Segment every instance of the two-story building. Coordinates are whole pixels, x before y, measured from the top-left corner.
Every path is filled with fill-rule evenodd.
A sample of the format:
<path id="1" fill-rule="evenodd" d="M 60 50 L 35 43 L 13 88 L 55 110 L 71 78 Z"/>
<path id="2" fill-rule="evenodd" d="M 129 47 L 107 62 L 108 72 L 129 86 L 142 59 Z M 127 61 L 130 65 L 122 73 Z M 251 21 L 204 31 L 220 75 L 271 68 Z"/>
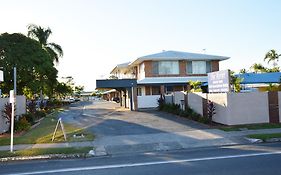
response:
<path id="1" fill-rule="evenodd" d="M 111 75 L 116 79 L 98 80 L 96 82 L 97 88 L 109 88 L 116 89 L 120 97 L 120 101 L 122 106 L 128 107 L 132 110 L 143 108 L 157 107 L 157 101 L 161 94 L 168 94 L 175 91 L 185 91 L 189 89 L 188 81 L 194 81 L 207 82 L 207 72 L 219 71 L 219 62 L 230 58 L 229 57 L 212 55 L 193 53 L 173 51 L 163 51 L 163 52 L 140 57 L 132 62 L 117 65 L 111 72 Z"/>

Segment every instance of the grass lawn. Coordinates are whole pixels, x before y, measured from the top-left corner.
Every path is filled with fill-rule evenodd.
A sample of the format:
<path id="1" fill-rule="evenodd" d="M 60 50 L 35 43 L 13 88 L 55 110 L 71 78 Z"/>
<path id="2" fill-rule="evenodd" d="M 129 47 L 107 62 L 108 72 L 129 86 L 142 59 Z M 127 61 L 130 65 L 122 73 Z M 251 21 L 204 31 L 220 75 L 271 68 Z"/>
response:
<path id="1" fill-rule="evenodd" d="M 38 155 L 55 154 L 86 154 L 94 147 L 81 147 L 73 148 L 75 147 L 72 147 L 68 148 L 51 148 L 37 149 L 39 148 L 33 149 L 19 150 L 12 153 L 8 151 L 0 151 L 0 158 L 10 157 L 23 156 L 34 156 Z"/>
<path id="2" fill-rule="evenodd" d="M 25 144 L 46 143 L 54 143 L 51 141 L 54 130 L 57 123 L 57 113 L 55 113 L 47 116 L 41 121 L 40 125 L 35 128 L 30 130 L 23 135 L 15 137 L 14 140 L 14 144 Z M 92 140 L 94 139 L 94 135 L 90 133 L 85 131 L 85 129 L 81 128 L 79 128 L 70 124 L 64 123 L 65 133 L 66 131 L 67 137 L 67 142 L 72 142 L 87 141 Z M 64 139 L 60 126 L 59 125 L 54 142 L 55 143 L 61 142 L 65 142 Z M 6 138 L 0 138 L 0 145 L 9 145 L 10 143 L 10 138 L 8 137 Z M 82 138 L 74 138 L 73 135 L 75 134 L 79 134 L 82 133 L 86 137 Z"/>
<path id="3" fill-rule="evenodd" d="M 281 133 L 274 133 L 272 134 L 258 134 L 248 135 L 247 137 L 251 138 L 262 139 L 264 141 L 268 139 L 275 138 L 281 138 Z"/>
<path id="4" fill-rule="evenodd" d="M 269 123 L 265 123 L 263 124 L 259 124 L 243 125 L 227 126 L 220 127 L 219 129 L 223 130 L 224 131 L 241 131 L 242 128 L 245 128 L 249 130 L 267 129 L 277 128 L 281 128 L 281 124 Z"/>

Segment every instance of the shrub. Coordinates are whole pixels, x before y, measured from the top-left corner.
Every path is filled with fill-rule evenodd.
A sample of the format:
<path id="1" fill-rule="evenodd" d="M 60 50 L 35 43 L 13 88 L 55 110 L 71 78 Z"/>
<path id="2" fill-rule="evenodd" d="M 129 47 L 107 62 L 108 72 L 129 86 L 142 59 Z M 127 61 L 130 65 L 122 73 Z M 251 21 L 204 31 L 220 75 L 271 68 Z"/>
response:
<path id="1" fill-rule="evenodd" d="M 28 102 L 27 107 L 28 112 L 33 113 L 33 115 L 36 111 L 36 102 L 33 100 L 32 100 Z"/>
<path id="2" fill-rule="evenodd" d="M 207 124 L 211 123 L 211 122 L 210 118 L 206 117 L 199 117 L 198 121 L 201 123 Z"/>
<path id="3" fill-rule="evenodd" d="M 26 113 L 28 114 L 23 114 L 22 117 L 25 117 L 27 121 L 31 124 L 34 124 L 35 122 L 35 115 L 31 113 Z"/>
<path id="4" fill-rule="evenodd" d="M 31 125 L 27 120 L 25 117 L 21 117 L 20 120 L 15 122 L 15 131 L 19 132 L 20 131 L 26 131 L 30 129 Z"/>
<path id="5" fill-rule="evenodd" d="M 46 113 L 43 111 L 36 111 L 35 114 L 35 118 L 38 119 L 42 118 L 46 116 Z"/>
<path id="6" fill-rule="evenodd" d="M 182 110 L 178 104 L 170 104 L 162 103 L 162 101 L 158 100 L 159 108 L 157 109 L 178 115 L 182 117 L 188 118 L 192 120 L 207 124 L 207 123 L 211 123 L 211 119 L 207 117 L 204 117 L 197 113 L 189 107 L 186 108 L 186 110 Z"/>

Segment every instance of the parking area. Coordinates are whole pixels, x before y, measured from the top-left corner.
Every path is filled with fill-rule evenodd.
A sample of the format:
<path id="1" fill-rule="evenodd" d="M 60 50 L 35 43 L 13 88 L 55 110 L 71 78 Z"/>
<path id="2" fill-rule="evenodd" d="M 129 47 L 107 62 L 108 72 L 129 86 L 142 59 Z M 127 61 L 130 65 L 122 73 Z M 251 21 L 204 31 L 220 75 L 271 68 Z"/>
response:
<path id="1" fill-rule="evenodd" d="M 73 106 L 69 108 L 69 110 L 61 114 L 66 122 L 71 122 L 81 126 L 87 127 L 88 130 L 94 133 L 97 137 L 108 136 L 130 135 L 147 134 L 178 132 L 201 129 L 207 129 L 207 126 L 193 121 L 170 114 L 154 110 L 142 111 L 133 111 L 125 110 L 119 107 L 119 104 L 111 102 L 103 101 L 94 101 L 91 103 L 80 103 Z"/>

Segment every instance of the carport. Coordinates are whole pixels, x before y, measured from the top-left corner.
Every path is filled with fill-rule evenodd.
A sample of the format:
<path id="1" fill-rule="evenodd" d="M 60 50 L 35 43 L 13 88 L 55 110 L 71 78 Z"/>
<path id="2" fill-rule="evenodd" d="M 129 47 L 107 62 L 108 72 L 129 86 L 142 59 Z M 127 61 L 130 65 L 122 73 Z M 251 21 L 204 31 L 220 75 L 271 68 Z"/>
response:
<path id="1" fill-rule="evenodd" d="M 126 107 L 124 108 L 129 108 L 132 110 L 136 110 L 137 108 L 137 94 L 136 89 L 137 83 L 136 79 L 109 79 L 107 80 L 96 80 L 96 88 L 99 89 L 114 89 L 119 92 L 121 96 L 120 99 L 120 105 Z"/>

